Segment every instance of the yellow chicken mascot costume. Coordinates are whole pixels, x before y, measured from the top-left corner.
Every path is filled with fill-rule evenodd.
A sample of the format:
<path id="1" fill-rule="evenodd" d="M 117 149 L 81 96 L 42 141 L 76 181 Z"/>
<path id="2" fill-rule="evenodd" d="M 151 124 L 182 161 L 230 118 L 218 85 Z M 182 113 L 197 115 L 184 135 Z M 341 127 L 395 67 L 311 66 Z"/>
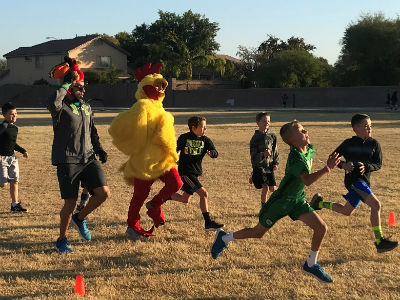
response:
<path id="1" fill-rule="evenodd" d="M 163 109 L 163 101 L 168 83 L 159 72 L 163 65 L 148 63 L 135 71 L 135 76 L 139 83 L 135 95 L 137 102 L 127 111 L 120 113 L 113 121 L 109 129 L 113 143 L 118 149 L 130 158 L 121 166 L 121 170 L 127 183 L 134 186 L 134 192 L 130 203 L 127 222 L 128 226 L 126 233 L 130 239 L 136 240 L 143 236 L 151 236 L 154 228 L 164 224 L 165 220 L 161 205 L 176 192 L 181 188 L 182 182 L 176 168 L 178 157 L 176 150 L 176 140 L 173 115 Z M 150 230 L 146 231 L 139 225 L 140 215 L 140 210 L 149 194 L 152 184 L 158 179 L 166 184 L 152 200 L 146 203 L 147 215 L 153 219 L 154 225 Z"/>

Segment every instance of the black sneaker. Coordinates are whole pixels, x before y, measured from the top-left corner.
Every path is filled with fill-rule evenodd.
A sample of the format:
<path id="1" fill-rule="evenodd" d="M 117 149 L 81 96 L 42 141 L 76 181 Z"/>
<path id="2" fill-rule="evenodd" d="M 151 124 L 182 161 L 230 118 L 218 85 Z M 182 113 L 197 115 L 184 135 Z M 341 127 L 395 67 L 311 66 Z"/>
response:
<path id="1" fill-rule="evenodd" d="M 390 251 L 394 249 L 398 246 L 398 242 L 394 241 L 391 241 L 387 239 L 383 238 L 381 238 L 381 241 L 378 245 L 375 241 L 375 245 L 378 253 L 380 253 Z"/>
<path id="2" fill-rule="evenodd" d="M 221 229 L 223 226 L 224 228 L 224 224 L 222 224 L 218 223 L 213 220 L 209 221 L 211 222 L 206 222 L 205 225 L 205 231 L 213 231 Z"/>
<path id="3" fill-rule="evenodd" d="M 14 213 L 27 212 L 27 209 L 23 208 L 21 204 L 22 203 L 17 203 L 14 207 L 11 203 L 11 212 Z"/>
<path id="4" fill-rule="evenodd" d="M 311 200 L 309 205 L 315 210 L 321 210 L 321 208 L 319 208 L 319 203 L 324 200 L 323 199 L 322 196 L 318 193 L 316 193 Z"/>

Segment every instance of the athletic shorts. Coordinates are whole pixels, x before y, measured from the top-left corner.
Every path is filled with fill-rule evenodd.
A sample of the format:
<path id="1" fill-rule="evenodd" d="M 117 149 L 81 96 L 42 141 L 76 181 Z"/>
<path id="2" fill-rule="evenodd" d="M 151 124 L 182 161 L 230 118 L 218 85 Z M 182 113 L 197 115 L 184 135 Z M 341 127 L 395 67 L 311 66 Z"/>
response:
<path id="1" fill-rule="evenodd" d="M 106 178 L 102 168 L 100 164 L 97 160 L 92 160 L 86 164 L 61 164 L 57 165 L 57 173 L 59 184 L 60 191 L 62 199 L 74 199 L 78 198 L 80 183 L 92 194 L 94 189 L 103 186 L 107 186 Z"/>
<path id="2" fill-rule="evenodd" d="M 262 172 L 264 171 L 260 168 L 253 168 L 252 179 L 254 185 L 256 189 L 260 189 L 264 186 L 276 186 L 276 182 L 274 174 L 274 172 L 268 173 Z"/>
<path id="3" fill-rule="evenodd" d="M 275 195 L 273 193 L 269 199 L 262 207 L 259 214 L 259 223 L 263 226 L 267 228 L 271 228 L 278 220 L 288 215 L 293 221 L 297 220 L 300 215 L 310 212 L 314 211 L 304 199 L 300 200 L 292 199 L 288 200 Z"/>
<path id="4" fill-rule="evenodd" d="M 11 156 L 0 156 L 1 162 L 0 183 L 2 187 L 10 181 L 14 181 L 18 182 L 19 180 L 19 168 L 17 156 L 13 155 Z"/>
<path id="5" fill-rule="evenodd" d="M 345 195 L 342 196 L 355 208 L 359 207 L 360 202 L 365 200 L 371 193 L 372 195 L 372 191 L 366 182 L 362 181 L 355 181 L 350 187 L 346 187 L 348 191 L 349 192 Z"/>
<path id="6" fill-rule="evenodd" d="M 202 185 L 199 181 L 197 176 L 195 175 L 191 174 L 189 175 L 180 175 L 183 183 L 181 190 L 189 194 L 190 195 L 192 195 L 198 190 L 202 187 Z"/>

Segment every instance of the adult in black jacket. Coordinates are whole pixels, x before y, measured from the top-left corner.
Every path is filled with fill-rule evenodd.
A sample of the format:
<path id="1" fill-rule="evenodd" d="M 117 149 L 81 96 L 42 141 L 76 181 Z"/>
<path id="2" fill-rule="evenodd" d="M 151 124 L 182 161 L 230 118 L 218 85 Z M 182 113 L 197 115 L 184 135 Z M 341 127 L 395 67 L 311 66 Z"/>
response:
<path id="1" fill-rule="evenodd" d="M 66 238 L 68 228 L 72 219 L 82 238 L 86 240 L 91 240 L 91 235 L 86 225 L 86 216 L 99 206 L 108 198 L 110 193 L 103 170 L 96 157 L 97 154 L 101 162 L 105 163 L 107 159 L 107 154 L 101 146 L 94 123 L 90 105 L 83 100 L 85 89 L 83 80 L 74 80 L 71 85 L 66 77 L 64 84 L 49 98 L 48 107 L 52 117 L 54 136 L 52 151 L 52 164 L 56 166 L 61 195 L 65 203 L 60 212 L 60 234 L 55 246 L 57 252 L 73 252 Z M 87 204 L 80 212 L 73 214 L 77 201 L 80 183 L 89 190 L 92 195 Z"/>

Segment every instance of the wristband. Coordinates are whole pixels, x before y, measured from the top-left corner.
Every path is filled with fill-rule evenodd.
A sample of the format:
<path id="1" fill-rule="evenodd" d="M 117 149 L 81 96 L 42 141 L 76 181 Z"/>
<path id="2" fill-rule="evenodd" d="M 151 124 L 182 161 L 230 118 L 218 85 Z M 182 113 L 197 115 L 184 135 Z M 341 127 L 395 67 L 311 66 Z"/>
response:
<path id="1" fill-rule="evenodd" d="M 329 173 L 330 173 L 332 169 L 327 165 L 325 167 L 328 172 Z"/>

